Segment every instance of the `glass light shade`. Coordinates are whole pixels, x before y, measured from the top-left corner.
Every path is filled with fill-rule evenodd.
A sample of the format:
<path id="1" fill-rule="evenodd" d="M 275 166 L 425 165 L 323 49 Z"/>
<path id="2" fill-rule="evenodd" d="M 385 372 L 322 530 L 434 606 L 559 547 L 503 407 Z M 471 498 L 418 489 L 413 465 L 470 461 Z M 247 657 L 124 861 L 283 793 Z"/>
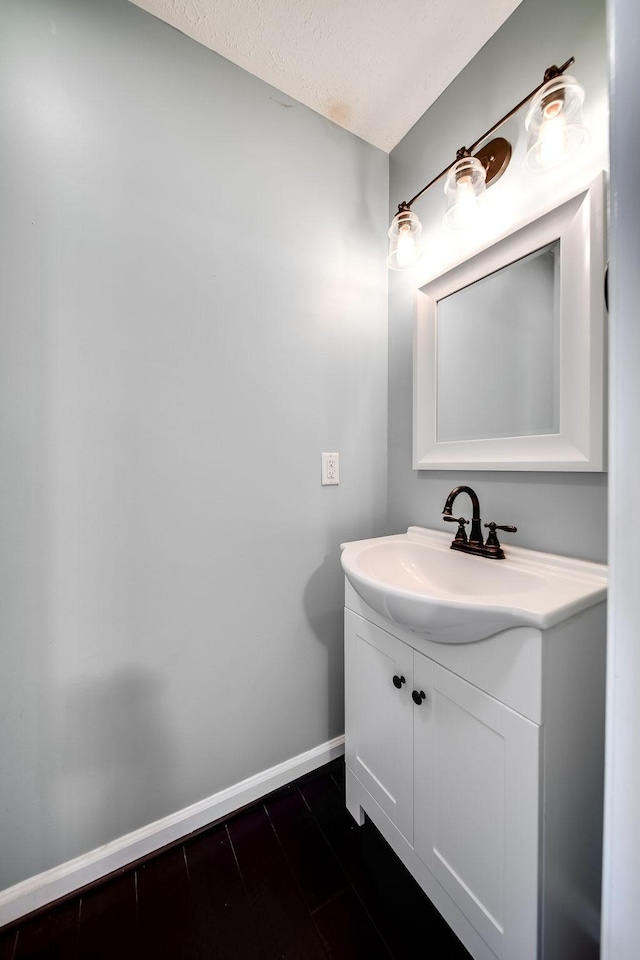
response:
<path id="1" fill-rule="evenodd" d="M 582 105 L 584 101 L 584 90 L 574 77 L 564 75 L 553 78 L 537 93 L 532 102 L 525 121 L 525 126 L 527 133 L 527 150 L 525 166 L 531 170 L 540 170 L 557 166 L 578 149 L 589 141 L 589 134 L 582 121 Z"/>
<path id="2" fill-rule="evenodd" d="M 461 228 L 470 226 L 477 218 L 479 211 L 479 205 L 486 191 L 486 171 L 482 163 L 475 157 L 469 156 L 456 162 L 447 176 L 444 187 L 447 211 L 443 220 L 448 227 Z"/>
<path id="3" fill-rule="evenodd" d="M 421 248 L 420 239 L 422 231 L 422 226 L 418 217 L 410 209 L 403 209 L 395 216 L 388 231 L 389 241 L 389 254 L 387 260 L 388 267 L 395 270 L 405 270 L 411 268 L 419 259 L 421 255 Z"/>

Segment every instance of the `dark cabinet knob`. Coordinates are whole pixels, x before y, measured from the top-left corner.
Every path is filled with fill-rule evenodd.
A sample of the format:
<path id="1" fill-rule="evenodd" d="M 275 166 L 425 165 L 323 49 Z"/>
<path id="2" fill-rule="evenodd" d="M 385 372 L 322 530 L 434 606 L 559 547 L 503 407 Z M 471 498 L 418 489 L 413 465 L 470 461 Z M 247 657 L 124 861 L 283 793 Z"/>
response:
<path id="1" fill-rule="evenodd" d="M 416 705 L 421 705 L 422 701 L 425 699 L 426 695 L 424 691 L 412 690 L 412 698 Z"/>
<path id="2" fill-rule="evenodd" d="M 406 681 L 405 677 L 403 676 L 394 675 L 393 680 L 393 685 L 399 690 Z"/>

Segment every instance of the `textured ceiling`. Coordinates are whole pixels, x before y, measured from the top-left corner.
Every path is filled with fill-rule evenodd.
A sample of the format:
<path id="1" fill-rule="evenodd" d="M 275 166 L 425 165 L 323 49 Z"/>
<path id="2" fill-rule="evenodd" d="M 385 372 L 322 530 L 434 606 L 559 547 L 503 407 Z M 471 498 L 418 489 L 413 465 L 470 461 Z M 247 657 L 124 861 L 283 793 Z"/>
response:
<path id="1" fill-rule="evenodd" d="M 138 5 L 229 60 L 388 153 L 506 19 L 522 0 L 335 0 L 131 0 Z"/>

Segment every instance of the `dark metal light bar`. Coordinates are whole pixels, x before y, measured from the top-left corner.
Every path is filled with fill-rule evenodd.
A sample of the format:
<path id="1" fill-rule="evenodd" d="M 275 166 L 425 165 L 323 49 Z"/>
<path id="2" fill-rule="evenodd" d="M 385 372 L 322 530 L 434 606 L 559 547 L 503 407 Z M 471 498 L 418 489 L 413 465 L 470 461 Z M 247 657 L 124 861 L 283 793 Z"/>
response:
<path id="1" fill-rule="evenodd" d="M 456 162 L 466 156 L 470 156 L 477 147 L 524 106 L 530 100 L 537 94 L 548 81 L 555 77 L 562 75 L 574 62 L 574 57 L 570 57 L 562 66 L 558 67 L 554 65 L 546 69 L 543 81 L 504 116 L 491 127 L 468 148 L 462 147 L 457 151 L 456 158 L 448 165 L 410 200 L 401 202 L 398 206 L 398 212 L 409 210 L 413 204 L 417 200 L 432 186 L 449 172 Z M 509 159 L 510 151 L 505 161 L 504 153 L 500 157 L 499 162 L 493 172 L 487 167 L 487 183 L 489 183 L 503 172 Z"/>

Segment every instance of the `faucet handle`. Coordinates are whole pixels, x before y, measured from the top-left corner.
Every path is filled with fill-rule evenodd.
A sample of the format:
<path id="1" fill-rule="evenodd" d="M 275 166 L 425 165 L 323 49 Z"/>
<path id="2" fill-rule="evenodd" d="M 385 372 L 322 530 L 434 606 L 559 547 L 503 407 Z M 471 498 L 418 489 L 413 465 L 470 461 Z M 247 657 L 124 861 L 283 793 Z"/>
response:
<path id="1" fill-rule="evenodd" d="M 517 532 L 517 527 L 513 525 L 499 525 L 494 522 L 484 523 L 485 528 L 489 528 L 490 532 L 486 541 L 486 545 L 489 546 L 499 547 L 500 545 L 496 533 L 497 530 L 513 533 Z"/>
<path id="2" fill-rule="evenodd" d="M 454 522 L 459 524 L 454 540 L 460 542 L 466 543 L 468 539 L 464 527 L 466 525 L 470 522 L 463 517 L 456 518 L 450 515 L 443 515 L 443 520 L 447 522 Z"/>

